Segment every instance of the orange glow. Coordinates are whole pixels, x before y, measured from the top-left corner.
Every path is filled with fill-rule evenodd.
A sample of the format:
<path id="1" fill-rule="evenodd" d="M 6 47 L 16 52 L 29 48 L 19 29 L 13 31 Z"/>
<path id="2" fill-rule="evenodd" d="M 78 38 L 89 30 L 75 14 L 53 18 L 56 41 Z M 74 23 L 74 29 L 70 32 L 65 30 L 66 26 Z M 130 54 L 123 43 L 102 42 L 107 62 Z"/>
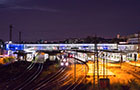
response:
<path id="1" fill-rule="evenodd" d="M 45 55 L 46 54 L 42 52 L 41 55 Z"/>
<path id="2" fill-rule="evenodd" d="M 3 59 L 4 58 L 0 58 L 0 64 L 4 64 Z"/>

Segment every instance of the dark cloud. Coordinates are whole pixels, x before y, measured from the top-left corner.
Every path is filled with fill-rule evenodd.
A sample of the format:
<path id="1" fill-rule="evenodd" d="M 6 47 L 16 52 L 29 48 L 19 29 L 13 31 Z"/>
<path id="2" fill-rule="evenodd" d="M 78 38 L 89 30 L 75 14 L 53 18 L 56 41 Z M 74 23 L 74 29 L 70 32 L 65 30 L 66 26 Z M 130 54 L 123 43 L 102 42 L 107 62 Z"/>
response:
<path id="1" fill-rule="evenodd" d="M 15 9 L 22 10 L 36 10 L 41 11 L 54 12 L 59 12 L 60 10 L 50 8 L 46 7 L 38 6 L 36 2 L 36 5 L 26 5 L 26 3 L 28 3 L 27 0 L 11 0 L 13 1 L 9 0 L 2 0 L 0 3 L 0 8 L 6 9 L 4 8 L 9 9 L 13 9 L 17 10 Z M 28 0 L 28 1 L 32 1 L 33 0 Z M 23 3 L 23 4 L 22 5 L 22 3 Z"/>
<path id="2" fill-rule="evenodd" d="M 26 10 L 34 10 L 41 11 L 54 12 L 59 12 L 60 10 L 48 8 L 35 7 L 31 7 L 23 6 L 15 6 L 13 7 L 8 7 L 11 9 Z"/>
<path id="3" fill-rule="evenodd" d="M 3 4 L 0 4 L 0 8 L 7 8 L 7 6 Z"/>

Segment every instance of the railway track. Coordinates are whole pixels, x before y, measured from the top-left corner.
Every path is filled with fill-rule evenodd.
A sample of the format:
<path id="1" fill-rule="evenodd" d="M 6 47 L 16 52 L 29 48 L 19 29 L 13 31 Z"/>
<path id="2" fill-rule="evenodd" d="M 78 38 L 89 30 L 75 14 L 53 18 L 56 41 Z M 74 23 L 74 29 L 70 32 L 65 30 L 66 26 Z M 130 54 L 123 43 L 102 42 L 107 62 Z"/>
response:
<path id="1" fill-rule="evenodd" d="M 121 69 L 125 72 L 126 72 L 133 75 L 133 76 L 139 80 L 140 80 L 140 67 L 136 67 L 132 65 L 125 63 L 124 63 Z"/>
<path id="2" fill-rule="evenodd" d="M 77 78 L 77 81 L 73 83 L 73 78 L 72 80 L 73 73 L 63 73 L 61 72 L 59 76 L 59 72 L 57 72 L 57 75 L 51 79 L 50 80 L 46 80 L 40 84 L 41 85 L 32 89 L 33 90 L 46 90 L 55 88 L 56 90 L 60 89 L 61 90 L 61 89 L 65 90 L 69 90 L 73 89 L 74 90 L 77 86 L 81 84 L 84 79 L 85 79 L 86 75 L 83 77 Z M 76 73 L 80 73 L 84 71 L 85 70 L 84 65 L 85 67 L 85 64 L 81 64 L 82 66 L 82 68 L 77 68 L 80 69 L 76 71 L 79 71 Z M 62 85 L 65 83 L 70 84 L 65 87 Z M 71 82 L 73 84 L 71 84 L 70 85 Z M 88 68 L 87 71 L 88 73 Z"/>
<path id="3" fill-rule="evenodd" d="M 27 90 L 26 87 L 27 86 L 37 78 L 40 74 L 43 69 L 43 63 L 39 63 L 38 66 L 37 70 L 29 77 L 23 82 L 12 90 L 23 90 L 23 89 Z"/>
<path id="4" fill-rule="evenodd" d="M 34 63 L 32 62 L 24 71 L 23 73 L 18 76 L 14 77 L 16 78 L 11 79 L 11 81 L 16 80 L 23 76 L 25 73 L 30 71 L 34 66 L 36 62 Z"/>
<path id="5" fill-rule="evenodd" d="M 44 85 L 43 86 L 43 87 L 35 89 L 36 90 L 46 90 L 55 88 L 55 90 L 57 85 L 58 88 L 57 89 L 61 87 L 61 85 L 67 81 L 67 84 L 69 80 L 69 82 L 73 81 L 72 78 L 73 73 L 66 73 L 61 75 L 60 74 L 59 78 L 57 78 L 49 83 L 48 83 Z M 60 76 L 61 76 L 61 77 L 60 78 Z"/>
<path id="6" fill-rule="evenodd" d="M 7 87 L 9 87 L 11 83 L 15 83 L 16 81 L 17 80 L 24 76 L 25 74 L 25 73 L 29 72 L 34 66 L 36 64 L 32 62 L 32 63 L 27 66 L 23 72 L 20 73 L 22 74 L 19 74 L 11 78 L 6 81 L 1 85 L 1 89 L 4 89 L 2 88 L 7 89 Z"/>
<path id="7" fill-rule="evenodd" d="M 31 63 L 21 75 L 16 78 L 12 79 L 6 86 L 6 89 L 4 90 L 18 90 L 14 88 L 17 87 L 21 86 L 19 85 L 25 82 L 26 81 L 27 83 L 26 79 L 27 80 L 30 78 L 36 77 L 34 75 L 38 72 L 36 71 L 40 72 L 37 70 L 41 69 L 41 64 L 43 67 L 42 63 L 39 64 L 35 63 Z M 32 80 L 31 79 L 31 81 L 32 81 Z M 7 88 L 7 86 L 8 86 L 8 87 Z"/>
<path id="8" fill-rule="evenodd" d="M 47 84 L 57 78 L 61 75 L 63 74 L 66 69 L 67 68 L 59 68 L 61 69 L 54 74 L 48 78 L 46 78 L 42 80 L 38 83 L 37 84 L 36 86 L 31 89 L 32 90 L 39 90 L 46 86 Z"/>
<path id="9" fill-rule="evenodd" d="M 66 88 L 65 90 L 75 90 L 82 82 L 82 80 L 83 82 L 85 78 L 87 73 L 89 72 L 87 70 L 86 75 L 85 73 L 83 77 L 79 77 L 76 81 Z M 82 64 L 82 67 L 80 72 L 84 72 L 85 68 L 84 66 L 87 66 L 84 64 Z"/>

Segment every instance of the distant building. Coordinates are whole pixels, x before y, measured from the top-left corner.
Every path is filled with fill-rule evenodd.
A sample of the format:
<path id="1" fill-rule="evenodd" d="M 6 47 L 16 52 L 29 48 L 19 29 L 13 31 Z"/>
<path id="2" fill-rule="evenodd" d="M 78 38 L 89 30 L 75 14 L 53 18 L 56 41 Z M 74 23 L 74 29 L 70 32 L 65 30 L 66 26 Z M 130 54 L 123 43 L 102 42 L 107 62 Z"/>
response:
<path id="1" fill-rule="evenodd" d="M 121 44 L 125 43 L 126 44 L 138 44 L 139 41 L 140 43 L 140 34 L 136 33 L 134 34 L 133 34 L 125 36 L 119 36 L 119 39 L 126 39 L 126 42 L 118 42 Z"/>
<path id="2" fill-rule="evenodd" d="M 117 34 L 117 39 L 120 39 L 120 34 Z"/>
<path id="3" fill-rule="evenodd" d="M 71 39 L 66 39 L 64 42 L 68 44 L 77 43 L 82 39 L 74 38 L 69 38 Z"/>
<path id="4" fill-rule="evenodd" d="M 130 36 L 129 35 L 127 42 L 133 44 L 138 44 L 138 42 L 140 42 L 139 38 L 140 40 L 140 34 L 134 34 Z"/>

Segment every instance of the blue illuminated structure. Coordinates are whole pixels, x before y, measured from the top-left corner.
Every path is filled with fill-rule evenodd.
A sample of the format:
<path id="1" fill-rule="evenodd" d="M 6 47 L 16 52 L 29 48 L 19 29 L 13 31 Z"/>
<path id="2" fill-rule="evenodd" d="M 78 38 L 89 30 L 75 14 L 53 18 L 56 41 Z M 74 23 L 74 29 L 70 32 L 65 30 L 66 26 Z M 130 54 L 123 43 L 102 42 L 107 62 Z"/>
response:
<path id="1" fill-rule="evenodd" d="M 6 44 L 6 50 L 16 51 L 19 50 L 24 50 L 24 45 L 22 44 Z"/>
<path id="2" fill-rule="evenodd" d="M 88 45 L 84 45 L 83 44 L 82 49 L 86 50 L 89 46 Z"/>
<path id="3" fill-rule="evenodd" d="M 65 46 L 60 46 L 59 49 L 61 50 L 65 50 L 66 49 Z"/>
<path id="4" fill-rule="evenodd" d="M 108 46 L 103 46 L 103 50 L 108 50 Z"/>
<path id="5" fill-rule="evenodd" d="M 89 50 L 93 49 L 91 50 L 95 49 L 95 44 L 6 44 L 6 48 L 4 49 L 13 51 L 26 50 L 54 50 L 54 47 L 57 47 L 59 51 L 60 50 L 75 49 Z M 97 44 L 98 49 L 101 50 L 113 50 L 118 48 L 117 45 L 118 44 Z"/>
<path id="6" fill-rule="evenodd" d="M 66 48 L 65 44 L 60 44 L 59 49 L 61 50 L 65 50 Z"/>

